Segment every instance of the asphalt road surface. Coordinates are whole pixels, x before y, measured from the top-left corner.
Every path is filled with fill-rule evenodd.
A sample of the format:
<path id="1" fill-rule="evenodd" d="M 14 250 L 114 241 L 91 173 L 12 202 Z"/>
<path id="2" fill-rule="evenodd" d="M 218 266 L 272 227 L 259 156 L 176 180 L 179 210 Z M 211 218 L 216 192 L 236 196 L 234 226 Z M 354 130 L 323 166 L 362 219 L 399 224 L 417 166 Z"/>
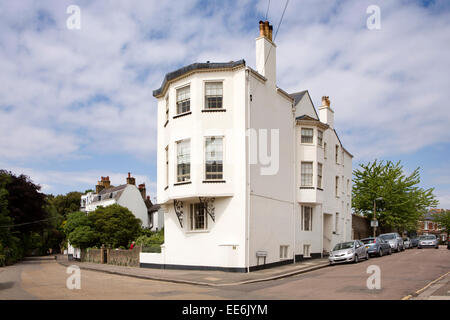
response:
<path id="1" fill-rule="evenodd" d="M 48 258 L 32 259 L 0 269 L 0 299 L 177 299 L 343 299 L 347 300 L 362 299 L 400 299 L 425 287 L 431 282 L 450 271 L 450 251 L 443 246 L 439 249 L 412 249 L 379 258 L 374 258 L 355 264 L 337 265 L 287 278 L 253 284 L 219 287 L 208 287 L 147 280 L 109 274 L 93 271 L 81 270 L 81 289 L 68 289 L 66 285 L 67 277 L 66 268 Z M 366 283 L 369 276 L 366 269 L 372 265 L 379 266 L 381 274 L 381 289 L 368 289 Z"/>

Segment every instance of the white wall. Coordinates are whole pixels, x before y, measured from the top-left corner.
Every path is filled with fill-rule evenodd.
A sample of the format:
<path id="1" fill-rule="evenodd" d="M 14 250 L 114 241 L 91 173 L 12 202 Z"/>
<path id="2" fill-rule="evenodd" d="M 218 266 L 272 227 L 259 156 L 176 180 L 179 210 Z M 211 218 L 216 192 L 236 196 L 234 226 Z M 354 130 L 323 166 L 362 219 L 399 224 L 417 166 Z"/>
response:
<path id="1" fill-rule="evenodd" d="M 147 208 L 140 192 L 138 188 L 134 185 L 128 185 L 123 191 L 120 197 L 117 202 L 120 205 L 129 209 L 133 213 L 135 217 L 141 220 L 143 226 L 148 227 L 148 213 Z"/>

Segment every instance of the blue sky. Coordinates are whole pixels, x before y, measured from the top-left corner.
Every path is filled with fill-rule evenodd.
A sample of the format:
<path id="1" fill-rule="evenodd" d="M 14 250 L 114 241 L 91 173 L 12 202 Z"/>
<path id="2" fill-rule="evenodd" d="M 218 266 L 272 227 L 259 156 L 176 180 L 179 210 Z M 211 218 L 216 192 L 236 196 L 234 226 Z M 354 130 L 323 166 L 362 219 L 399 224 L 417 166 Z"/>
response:
<path id="1" fill-rule="evenodd" d="M 138 183 L 145 182 L 153 198 L 156 190 L 156 102 L 151 92 L 160 86 L 165 73 L 194 62 L 211 61 L 225 62 L 244 58 L 249 66 L 255 66 L 254 40 L 258 35 L 258 21 L 265 18 L 268 1 L 95 1 L 6 1 L 0 1 L 0 157 L 0 168 L 27 174 L 48 193 L 57 194 L 92 188 L 100 177 L 110 175 L 113 184 L 124 183 L 127 172 L 132 172 Z M 420 166 L 423 188 L 435 187 L 442 207 L 450 208 L 450 119 L 448 92 L 450 85 L 450 1 L 291 0 L 277 37 L 277 84 L 289 93 L 308 89 L 316 106 L 320 104 L 321 96 L 328 95 L 335 111 L 336 128 L 345 147 L 355 155 L 353 166 L 375 159 L 402 160 L 408 173 Z M 81 10 L 81 30 L 69 30 L 66 26 L 67 6 L 77 4 Z M 367 7 L 374 4 L 381 8 L 381 30 L 370 30 L 366 27 Z M 284 1 L 271 1 L 268 17 L 276 30 L 283 10 Z"/>

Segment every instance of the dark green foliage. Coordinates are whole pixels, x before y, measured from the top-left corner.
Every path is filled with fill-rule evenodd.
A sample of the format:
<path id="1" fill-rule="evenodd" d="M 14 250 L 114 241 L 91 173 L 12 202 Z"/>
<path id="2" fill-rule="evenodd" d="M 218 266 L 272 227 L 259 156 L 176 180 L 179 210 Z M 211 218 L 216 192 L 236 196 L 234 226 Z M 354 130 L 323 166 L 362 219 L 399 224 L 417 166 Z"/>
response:
<path id="1" fill-rule="evenodd" d="M 58 214 L 66 218 L 68 214 L 79 210 L 80 206 L 80 202 L 82 193 L 78 192 L 70 192 L 65 195 L 49 196 L 50 203 L 54 206 Z"/>
<path id="2" fill-rule="evenodd" d="M 390 161 L 379 161 L 375 160 L 373 163 L 361 164 L 359 169 L 354 170 L 352 204 L 355 212 L 363 215 L 371 219 L 373 218 L 373 213 L 374 199 L 381 197 L 384 199 L 376 202 L 377 218 L 381 226 L 388 226 L 396 229 L 400 232 L 405 231 L 415 230 L 420 219 L 429 207 L 435 207 L 438 203 L 433 193 L 434 189 L 422 189 L 417 186 L 420 182 L 419 167 L 410 174 L 406 175 L 400 162 L 394 163 Z"/>
<path id="3" fill-rule="evenodd" d="M 121 246 L 125 247 L 141 233 L 141 221 L 134 216 L 128 209 L 116 204 L 106 207 L 100 207 L 91 213 L 76 212 L 69 214 L 63 230 L 71 244 L 75 247 L 84 248 L 104 245 L 110 247 L 116 248 Z"/>
<path id="4" fill-rule="evenodd" d="M 89 214 L 89 218 L 92 222 L 93 226 L 99 237 L 99 244 L 102 244 L 116 248 L 120 246 L 127 246 L 131 241 L 137 237 L 141 229 L 141 221 L 134 216 L 133 213 L 126 208 L 116 204 L 106 207 L 100 207 Z"/>
<path id="5" fill-rule="evenodd" d="M 450 236 L 450 210 L 444 210 L 446 211 L 442 211 L 439 213 L 435 213 L 434 216 L 434 221 L 438 223 L 441 228 L 446 231 L 448 236 Z"/>

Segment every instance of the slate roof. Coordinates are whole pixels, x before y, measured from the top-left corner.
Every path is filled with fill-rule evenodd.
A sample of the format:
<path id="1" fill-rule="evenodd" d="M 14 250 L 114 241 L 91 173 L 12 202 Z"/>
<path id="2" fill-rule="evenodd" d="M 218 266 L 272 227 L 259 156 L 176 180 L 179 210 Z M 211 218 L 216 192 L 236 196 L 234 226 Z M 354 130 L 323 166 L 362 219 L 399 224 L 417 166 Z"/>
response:
<path id="1" fill-rule="evenodd" d="M 245 65 L 245 60 L 241 59 L 241 60 L 224 63 L 219 63 L 215 62 L 211 63 L 210 62 L 202 63 L 194 63 L 174 71 L 166 74 L 160 88 L 153 91 L 153 96 L 158 96 L 163 92 L 164 88 L 168 82 L 191 71 L 202 69 L 212 69 L 233 68 L 241 65 Z"/>
<path id="2" fill-rule="evenodd" d="M 294 100 L 294 106 L 298 104 L 298 103 L 303 97 L 307 92 L 307 90 L 306 90 L 299 92 L 290 94 L 290 95 Z"/>
<path id="3" fill-rule="evenodd" d="M 111 188 L 104 189 L 98 194 L 94 196 L 93 203 L 98 202 L 105 201 L 103 200 L 113 199 L 118 200 L 127 186 L 127 184 L 126 184 L 115 187 L 109 187 Z M 100 195 L 100 200 L 99 198 Z"/>

